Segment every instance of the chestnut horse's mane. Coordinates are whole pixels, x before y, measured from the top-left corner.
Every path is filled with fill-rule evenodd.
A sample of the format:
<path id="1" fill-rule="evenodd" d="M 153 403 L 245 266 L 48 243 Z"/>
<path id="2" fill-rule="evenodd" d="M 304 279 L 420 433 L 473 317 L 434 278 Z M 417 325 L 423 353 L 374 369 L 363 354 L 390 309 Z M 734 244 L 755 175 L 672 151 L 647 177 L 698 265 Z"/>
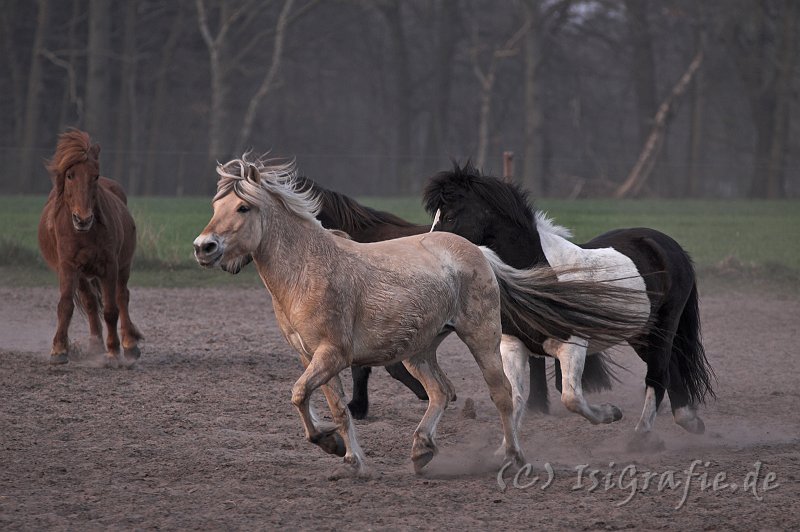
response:
<path id="1" fill-rule="evenodd" d="M 52 158 L 47 162 L 46 167 L 53 177 L 59 176 L 64 174 L 68 168 L 80 162 L 91 160 L 97 162 L 96 156 L 92 151 L 92 144 L 89 134 L 83 131 L 76 129 L 71 129 L 59 135 L 56 151 Z"/>

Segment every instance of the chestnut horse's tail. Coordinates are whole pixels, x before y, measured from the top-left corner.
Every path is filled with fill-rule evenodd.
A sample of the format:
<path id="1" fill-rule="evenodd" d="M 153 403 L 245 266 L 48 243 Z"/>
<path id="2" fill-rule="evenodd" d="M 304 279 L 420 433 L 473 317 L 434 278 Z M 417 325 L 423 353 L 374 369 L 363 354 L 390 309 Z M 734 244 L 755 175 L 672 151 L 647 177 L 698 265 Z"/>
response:
<path id="1" fill-rule="evenodd" d="M 94 300 L 95 306 L 101 313 L 103 307 L 102 303 L 101 290 L 100 284 L 98 279 L 94 278 L 95 279 L 85 279 L 80 282 L 85 282 L 89 289 L 88 292 L 89 296 Z M 75 305 L 83 316 L 88 316 L 88 311 L 86 307 L 86 303 L 81 296 L 82 290 L 77 290 L 74 294 L 74 298 Z"/>
<path id="2" fill-rule="evenodd" d="M 625 288 L 608 281 L 569 279 L 559 280 L 554 269 L 547 267 L 535 267 L 524 270 L 518 270 L 506 264 L 490 248 L 480 247 L 496 275 L 500 288 L 502 313 L 521 331 L 532 330 L 552 338 L 565 338 L 572 335 L 605 345 L 614 345 L 623 342 L 641 332 L 648 324 L 648 318 L 632 310 L 644 295 L 640 290 Z M 567 270 L 559 269 L 558 273 L 573 273 L 585 271 L 585 267 Z"/>

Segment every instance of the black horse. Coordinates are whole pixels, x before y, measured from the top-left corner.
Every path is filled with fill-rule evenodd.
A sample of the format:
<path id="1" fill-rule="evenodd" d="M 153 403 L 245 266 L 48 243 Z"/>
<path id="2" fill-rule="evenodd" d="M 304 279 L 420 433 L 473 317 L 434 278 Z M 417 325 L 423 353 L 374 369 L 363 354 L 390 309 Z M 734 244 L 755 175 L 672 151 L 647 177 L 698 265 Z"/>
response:
<path id="1" fill-rule="evenodd" d="M 631 311 L 641 312 L 651 325 L 628 341 L 647 365 L 645 406 L 635 432 L 646 435 L 652 428 L 657 410 L 666 391 L 669 395 L 675 422 L 691 433 L 703 433 L 704 424 L 696 412 L 697 405 L 713 394 L 712 385 L 713 374 L 701 343 L 698 294 L 693 266 L 688 254 L 670 237 L 653 229 L 641 228 L 613 230 L 579 246 L 566 239 L 568 231 L 553 224 L 547 217 L 530 206 L 525 192 L 517 186 L 482 174 L 469 163 L 462 168 L 456 163 L 453 170 L 440 173 L 431 178 L 424 192 L 425 209 L 435 217 L 434 229 L 454 232 L 476 244 L 491 247 L 503 261 L 516 268 L 547 264 L 558 274 L 560 268 L 592 264 L 605 279 L 642 290 L 641 303 L 631 302 Z M 612 405 L 590 405 L 583 398 L 580 382 L 583 363 L 593 360 L 593 346 L 578 338 L 563 342 L 542 336 L 509 323 L 504 323 L 502 332 L 516 336 L 504 344 L 510 358 L 521 353 L 554 356 L 560 361 L 562 370 L 562 400 L 567 408 L 582 415 L 594 423 L 611 422 L 621 418 L 621 411 Z"/>
<path id="2" fill-rule="evenodd" d="M 313 188 L 321 199 L 321 208 L 318 218 L 325 228 L 339 230 L 348 234 L 353 240 L 364 243 L 380 241 L 420 234 L 430 231 L 430 226 L 414 224 L 392 214 L 376 210 L 360 204 L 348 196 L 326 189 L 307 177 L 300 177 L 306 188 Z M 528 398 L 528 407 L 534 411 L 549 412 L 545 364 L 544 358 L 533 358 L 530 364 L 531 393 Z M 354 418 L 359 419 L 366 417 L 368 410 L 368 381 L 371 371 L 371 367 L 361 366 L 352 366 L 353 396 L 348 406 Z M 607 389 L 611 386 L 611 375 L 602 355 L 590 359 L 584 371 L 583 386 L 588 391 Z M 421 384 L 405 368 L 403 364 L 386 365 L 387 372 L 406 386 L 422 400 L 427 400 L 427 395 Z M 560 390 L 560 382 L 556 382 Z"/>

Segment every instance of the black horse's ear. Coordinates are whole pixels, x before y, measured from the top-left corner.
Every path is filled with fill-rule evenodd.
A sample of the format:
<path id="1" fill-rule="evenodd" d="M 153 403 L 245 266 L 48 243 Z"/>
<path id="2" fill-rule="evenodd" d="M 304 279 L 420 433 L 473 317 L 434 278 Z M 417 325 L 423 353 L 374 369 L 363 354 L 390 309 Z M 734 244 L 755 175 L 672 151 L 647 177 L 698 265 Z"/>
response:
<path id="1" fill-rule="evenodd" d="M 100 149 L 101 149 L 99 144 L 95 143 L 90 147 L 89 152 L 91 156 L 95 159 L 99 159 Z"/>
<path id="2" fill-rule="evenodd" d="M 255 184 L 259 184 L 261 179 L 260 173 L 255 165 L 251 164 L 247 164 L 245 172 L 245 178 Z"/>

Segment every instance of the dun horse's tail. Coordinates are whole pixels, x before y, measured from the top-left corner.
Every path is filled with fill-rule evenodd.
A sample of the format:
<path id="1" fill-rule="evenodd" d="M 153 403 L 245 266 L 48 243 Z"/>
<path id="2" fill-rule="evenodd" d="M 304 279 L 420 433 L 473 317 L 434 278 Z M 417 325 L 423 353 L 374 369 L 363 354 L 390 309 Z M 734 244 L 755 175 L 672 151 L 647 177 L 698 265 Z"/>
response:
<path id="1" fill-rule="evenodd" d="M 641 300 L 642 291 L 618 286 L 606 281 L 570 280 L 558 280 L 554 269 L 537 267 L 525 270 L 518 270 L 506 265 L 491 249 L 480 247 L 489 262 L 498 280 L 500 287 L 502 313 L 522 331 L 526 326 L 548 337 L 562 338 L 573 335 L 604 345 L 616 345 L 641 332 L 647 324 L 647 317 L 631 311 L 629 306 Z M 569 273 L 581 270 L 577 268 L 573 270 L 559 270 L 559 273 Z"/>
<path id="2" fill-rule="evenodd" d="M 674 339 L 670 363 L 680 376 L 690 403 L 694 405 L 704 402 L 707 396 L 715 396 L 712 385 L 715 375 L 706 356 L 701 337 L 698 290 L 695 282 L 680 318 Z"/>

